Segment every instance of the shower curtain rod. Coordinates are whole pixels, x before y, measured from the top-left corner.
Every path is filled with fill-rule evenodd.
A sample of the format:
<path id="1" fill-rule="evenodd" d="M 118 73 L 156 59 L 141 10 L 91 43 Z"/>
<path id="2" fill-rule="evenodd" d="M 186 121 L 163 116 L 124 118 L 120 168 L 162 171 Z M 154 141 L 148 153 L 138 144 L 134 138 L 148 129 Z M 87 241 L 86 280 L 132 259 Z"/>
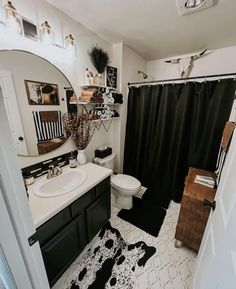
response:
<path id="1" fill-rule="evenodd" d="M 172 83 L 176 81 L 185 81 L 199 79 L 215 78 L 217 77 L 219 78 L 229 76 L 234 76 L 235 81 L 236 79 L 236 72 L 234 73 L 219 74 L 204 76 L 197 76 L 185 78 L 179 78 L 169 79 L 159 80 L 149 81 L 139 82 L 135 82 L 129 83 L 128 81 L 128 86 L 137 85 L 151 84 L 158 83 L 168 82 L 172 82 Z"/>

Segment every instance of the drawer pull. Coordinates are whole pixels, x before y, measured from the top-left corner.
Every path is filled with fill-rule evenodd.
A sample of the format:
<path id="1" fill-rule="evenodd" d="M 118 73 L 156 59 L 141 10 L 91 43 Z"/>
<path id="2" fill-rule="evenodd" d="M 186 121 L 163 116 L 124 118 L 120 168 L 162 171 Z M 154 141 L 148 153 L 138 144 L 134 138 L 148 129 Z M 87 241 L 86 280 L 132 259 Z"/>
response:
<path id="1" fill-rule="evenodd" d="M 209 200 L 205 199 L 204 198 L 203 204 L 204 206 L 211 207 L 213 211 L 215 210 L 216 206 L 216 202 L 215 201 L 211 202 Z"/>

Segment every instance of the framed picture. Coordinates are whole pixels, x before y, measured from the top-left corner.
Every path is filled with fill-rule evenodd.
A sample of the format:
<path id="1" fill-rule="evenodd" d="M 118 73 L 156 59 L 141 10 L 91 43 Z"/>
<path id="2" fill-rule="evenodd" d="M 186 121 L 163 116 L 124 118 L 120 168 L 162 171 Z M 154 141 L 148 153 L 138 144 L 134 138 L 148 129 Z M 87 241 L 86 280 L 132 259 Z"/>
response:
<path id="1" fill-rule="evenodd" d="M 38 31 L 38 27 L 34 23 L 27 19 L 22 17 L 22 23 L 24 34 L 24 36 L 29 38 L 33 40 L 39 40 Z"/>
<path id="2" fill-rule="evenodd" d="M 107 66 L 106 69 L 106 86 L 114 88 L 117 88 L 117 68 L 115 67 Z"/>
<path id="3" fill-rule="evenodd" d="M 58 105 L 60 104 L 59 99 L 58 85 L 56 84 L 47 83 L 43 82 L 29 80 L 25 80 L 25 85 L 29 104 L 32 105 Z"/>

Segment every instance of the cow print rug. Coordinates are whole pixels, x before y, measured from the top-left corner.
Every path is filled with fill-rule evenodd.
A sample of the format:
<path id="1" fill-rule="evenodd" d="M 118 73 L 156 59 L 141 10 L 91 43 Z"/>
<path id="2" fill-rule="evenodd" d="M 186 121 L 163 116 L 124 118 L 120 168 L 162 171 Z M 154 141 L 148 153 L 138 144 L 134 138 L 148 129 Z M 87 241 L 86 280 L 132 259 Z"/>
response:
<path id="1" fill-rule="evenodd" d="M 119 231 L 111 226 L 109 222 L 104 225 L 104 226 L 99 234 L 84 253 L 79 261 L 79 265 L 73 275 L 72 279 L 68 280 L 66 288 L 69 289 L 126 289 L 130 289 L 134 288 L 134 282 L 137 271 L 144 267 L 150 257 L 155 254 L 156 250 L 154 247 L 147 246 L 144 242 L 141 241 L 134 244 L 127 243 L 121 236 Z"/>

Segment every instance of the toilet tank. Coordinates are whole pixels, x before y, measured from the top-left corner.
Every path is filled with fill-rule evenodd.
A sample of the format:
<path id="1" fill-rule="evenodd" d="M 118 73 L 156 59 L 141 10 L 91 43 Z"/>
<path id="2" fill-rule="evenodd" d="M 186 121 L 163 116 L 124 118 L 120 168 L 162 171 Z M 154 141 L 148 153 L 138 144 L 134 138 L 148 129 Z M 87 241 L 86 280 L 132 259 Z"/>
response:
<path id="1" fill-rule="evenodd" d="M 104 158 L 97 158 L 99 157 L 94 158 L 94 163 L 101 166 L 108 168 L 112 170 L 114 170 L 114 169 L 115 153 L 112 154 Z"/>

